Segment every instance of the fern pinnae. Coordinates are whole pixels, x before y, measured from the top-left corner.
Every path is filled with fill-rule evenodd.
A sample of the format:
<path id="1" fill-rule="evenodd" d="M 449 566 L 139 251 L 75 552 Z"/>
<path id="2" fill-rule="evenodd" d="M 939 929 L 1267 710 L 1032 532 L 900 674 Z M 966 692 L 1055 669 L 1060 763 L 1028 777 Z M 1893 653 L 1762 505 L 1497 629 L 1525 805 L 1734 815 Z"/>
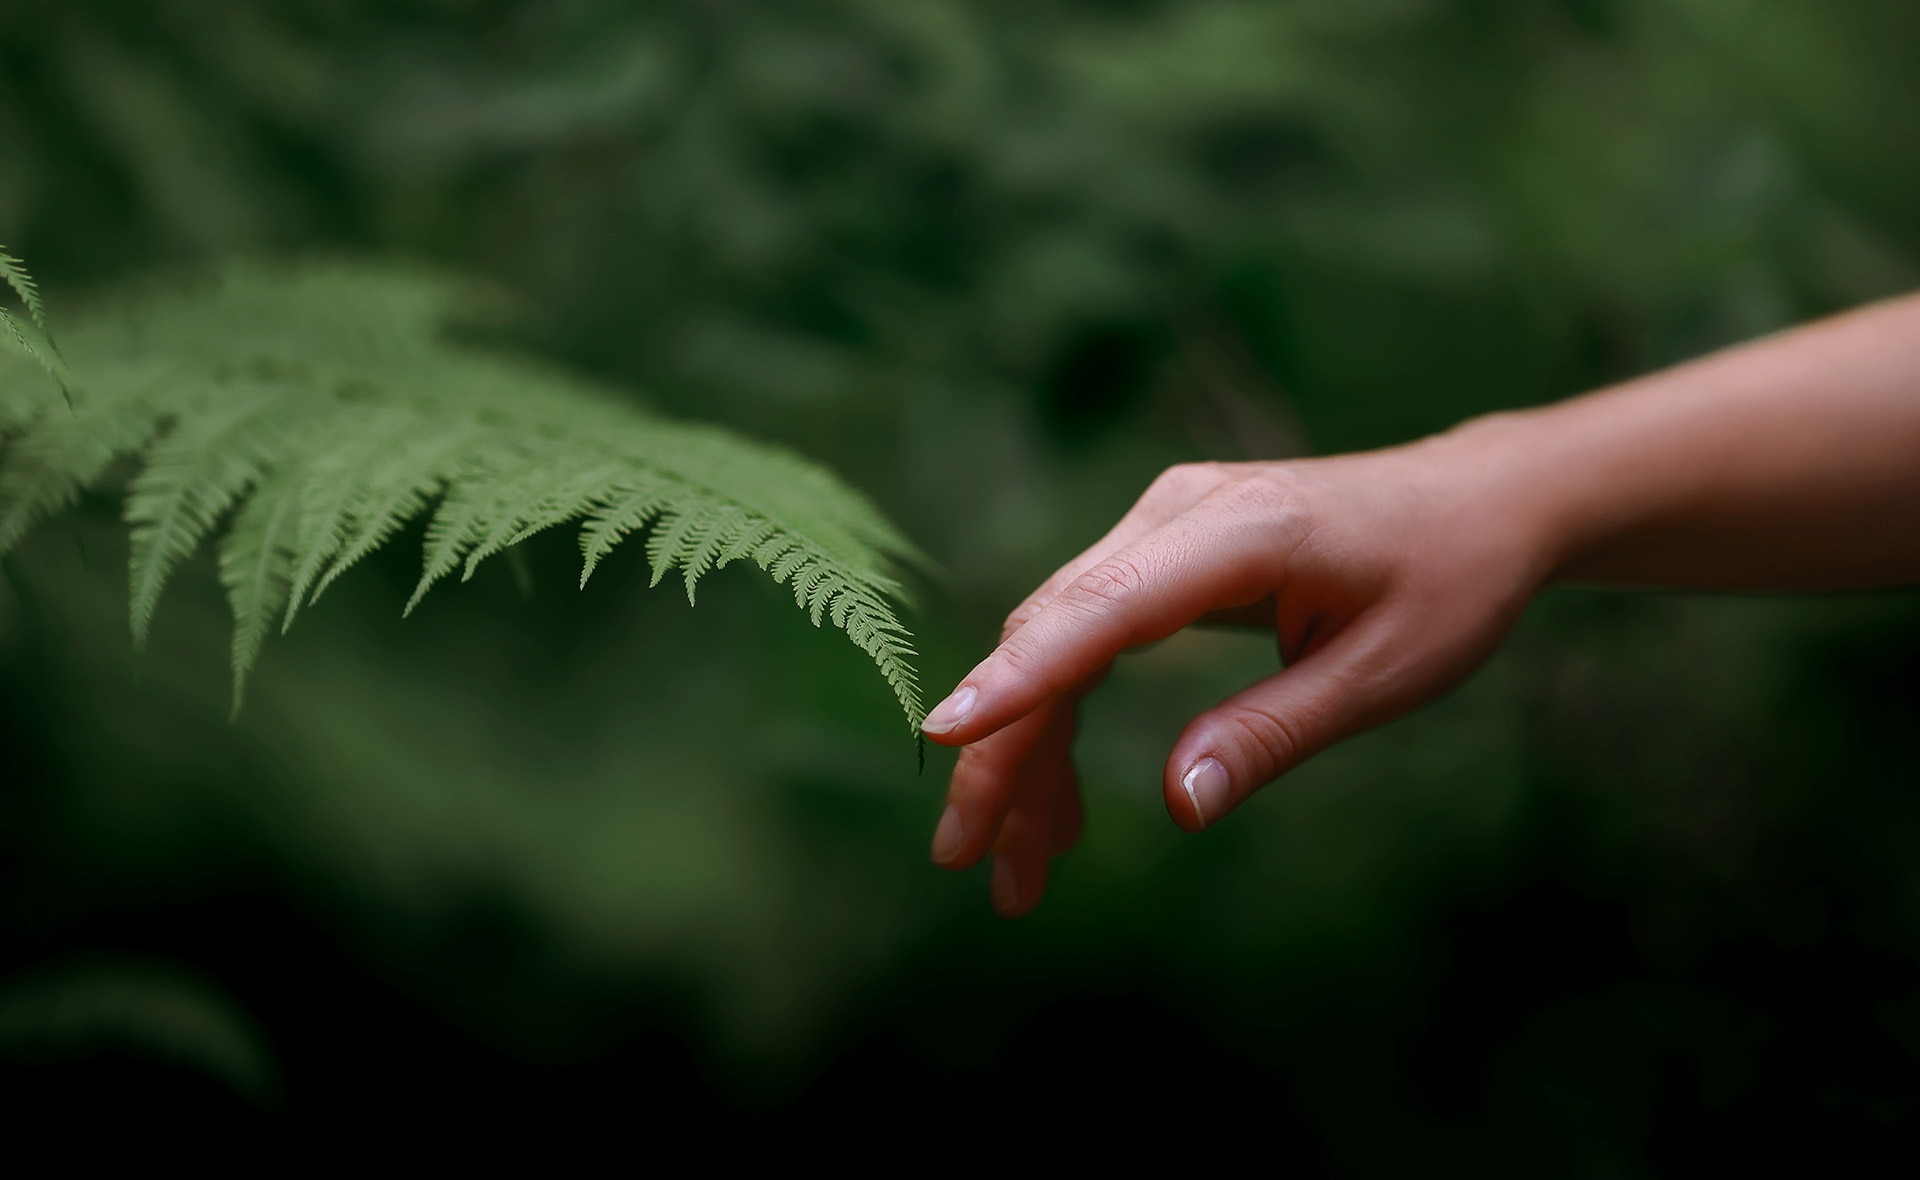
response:
<path id="1" fill-rule="evenodd" d="M 924 712 L 920 699 L 918 678 L 909 661 L 917 654 L 907 638 L 903 627 L 886 604 L 863 593 L 848 595 L 846 633 L 875 663 L 916 731 Z"/>
<path id="2" fill-rule="evenodd" d="M 248 676 L 275 617 L 282 612 L 292 590 L 293 559 L 299 540 L 303 493 L 309 484 L 299 467 L 286 467 L 257 487 L 237 514 L 220 550 L 220 572 L 234 618 L 232 657 L 233 690 L 231 716 L 237 718 L 242 705 Z"/>
<path id="3" fill-rule="evenodd" d="M 811 579 L 804 603 L 812 623 L 816 628 L 821 625 L 827 607 L 832 598 L 844 588 L 844 582 L 829 570 L 816 566 L 815 571 L 820 576 Z"/>
<path id="4" fill-rule="evenodd" d="M 495 449 L 483 449 L 469 455 L 466 462 L 448 477 L 448 488 L 428 525 L 421 578 L 402 613 L 409 616 L 433 585 L 459 567 L 465 555 L 484 533 L 494 502 L 490 488 L 512 481 L 550 461 L 549 457 L 544 455 L 510 466 L 505 446 Z"/>
<path id="5" fill-rule="evenodd" d="M 790 587 L 794 595 L 796 605 L 813 613 L 816 627 L 819 620 L 811 605 L 814 592 L 831 574 L 830 567 L 822 561 L 809 557 L 793 576 Z"/>
<path id="6" fill-rule="evenodd" d="M 428 525 L 422 574 L 402 611 L 403 617 L 410 616 L 434 584 L 458 567 L 462 554 L 471 543 L 470 538 L 478 526 L 481 504 L 479 496 L 464 496 L 449 492 L 443 496 Z"/>
<path id="7" fill-rule="evenodd" d="M 813 624 L 817 627 L 831 615 L 833 605 L 852 591 L 849 581 L 835 572 L 819 584 L 809 599 L 808 608 Z"/>
<path id="8" fill-rule="evenodd" d="M 394 439 L 410 416 L 390 409 L 362 415 L 336 413 L 308 442 L 316 459 L 303 472 L 301 494 L 302 512 L 297 522 L 299 555 L 291 574 L 290 590 L 283 608 L 282 633 L 289 629 L 308 592 L 347 542 L 354 504 L 362 494 L 369 470 L 376 470 L 393 461 L 397 448 Z"/>
<path id="9" fill-rule="evenodd" d="M 558 491 L 545 494 L 540 503 L 524 512 L 519 529 L 499 543 L 498 549 L 510 548 L 544 530 L 587 516 L 609 496 L 621 493 L 632 486 L 635 471 L 630 463 L 609 463 L 589 470 L 573 478 Z M 494 544 L 491 536 L 485 544 Z"/>
<path id="10" fill-rule="evenodd" d="M 129 487 L 125 515 L 130 526 L 130 618 L 136 648 L 144 646 L 154 610 L 168 576 L 212 528 L 218 517 L 276 462 L 283 439 L 276 419 L 287 411 L 286 399 L 270 393 L 262 402 L 228 406 L 186 419 L 152 447 L 144 468 Z"/>
<path id="11" fill-rule="evenodd" d="M 282 633 L 289 629 L 299 609 L 313 606 L 333 583 L 359 562 L 390 539 L 409 521 L 428 511 L 438 484 L 424 486 L 407 484 L 385 489 L 380 499 L 370 507 L 360 500 L 340 533 L 341 541 L 324 563 L 317 577 L 296 579 L 294 591 L 289 597 Z"/>
<path id="12" fill-rule="evenodd" d="M 734 561 L 751 557 L 757 554 L 779 535 L 779 527 L 763 518 L 757 518 L 751 526 L 743 529 L 733 538 L 715 560 L 715 569 L 723 568 Z"/>
<path id="13" fill-rule="evenodd" d="M 4 327 L 7 333 L 21 350 L 41 364 L 46 371 L 58 379 L 59 375 L 50 362 L 35 345 L 34 341 L 29 337 L 25 328 L 12 313 L 4 307 L 0 307 L 0 327 Z"/>
<path id="14" fill-rule="evenodd" d="M 782 536 L 777 543 L 769 546 L 772 555 L 765 557 L 756 553 L 756 558 L 775 583 L 784 585 L 812 559 L 807 551 L 788 537 Z"/>
<path id="15" fill-rule="evenodd" d="M 48 332 L 44 308 L 36 282 L 19 259 L 10 254 L 4 246 L 0 246 L 0 277 L 18 296 L 27 309 L 34 324 L 44 333 Z"/>
<path id="16" fill-rule="evenodd" d="M 715 568 L 721 554 L 725 552 L 740 533 L 752 525 L 752 514 L 737 505 L 724 505 L 711 515 L 697 537 L 690 537 L 682 552 L 675 555 L 681 569 L 690 607 L 696 604 L 695 595 L 697 581 Z"/>
<path id="17" fill-rule="evenodd" d="M 532 456 L 506 472 L 485 477 L 483 484 L 469 488 L 464 481 L 458 482 L 446 493 L 449 501 L 456 497 L 472 502 L 471 519 L 455 559 L 455 568 L 460 570 L 462 581 L 470 580 L 483 557 L 478 551 L 497 533 L 509 536 L 521 526 L 520 513 L 533 507 L 556 485 L 567 478 L 570 465 L 565 454 L 548 451 Z M 428 561 L 438 557 L 429 545 Z"/>
<path id="18" fill-rule="evenodd" d="M 117 456 L 142 448 L 159 428 L 161 414 L 143 405 L 117 407 L 86 405 L 71 415 L 59 414 L 40 418 L 8 448 L 0 475 L 0 555 L 8 552 L 36 523 L 76 503 L 82 491 L 102 475 Z"/>
<path id="19" fill-rule="evenodd" d="M 849 589 L 841 591 L 835 598 L 831 608 L 831 620 L 837 629 L 846 630 L 850 614 L 857 601 L 854 593 Z"/>
<path id="20" fill-rule="evenodd" d="M 421 419 L 409 436 L 409 447 L 396 452 L 391 461 L 371 466 L 363 480 L 356 481 L 356 496 L 348 503 L 342 543 L 305 597 L 305 604 L 311 606 L 342 575 L 399 531 L 407 522 L 427 511 L 451 474 L 471 459 L 471 453 L 489 437 L 473 425 L 437 432 L 431 420 Z M 288 626 L 305 590 L 301 586 L 288 605 Z M 426 432 L 424 442 L 414 435 Z"/>
<path id="21" fill-rule="evenodd" d="M 583 589 L 597 566 L 619 542 L 636 530 L 644 528 L 658 515 L 668 501 L 673 485 L 655 476 L 642 474 L 590 510 L 580 535 L 583 566 L 579 584 Z"/>
<path id="22" fill-rule="evenodd" d="M 482 561 L 550 527 L 584 516 L 594 503 L 618 489 L 633 470 L 627 463 L 607 462 L 580 467 L 569 452 L 559 452 L 545 466 L 497 490 L 489 514 L 490 526 L 466 557 L 461 580 L 469 580 Z"/>
<path id="23" fill-rule="evenodd" d="M 713 504 L 691 503 L 684 497 L 666 507 L 646 540 L 645 553 L 651 569 L 650 587 L 656 587 L 675 566 L 690 538 L 696 538 L 709 522 L 716 510 Z"/>
<path id="24" fill-rule="evenodd" d="M 25 326 L 7 309 L 0 307 L 0 322 L 17 345 L 52 377 L 70 408 L 74 404 L 69 378 L 63 358 L 48 326 L 43 303 L 36 282 L 21 262 L 0 246 L 0 278 L 20 299 L 38 336 L 38 341 L 30 339 Z"/>

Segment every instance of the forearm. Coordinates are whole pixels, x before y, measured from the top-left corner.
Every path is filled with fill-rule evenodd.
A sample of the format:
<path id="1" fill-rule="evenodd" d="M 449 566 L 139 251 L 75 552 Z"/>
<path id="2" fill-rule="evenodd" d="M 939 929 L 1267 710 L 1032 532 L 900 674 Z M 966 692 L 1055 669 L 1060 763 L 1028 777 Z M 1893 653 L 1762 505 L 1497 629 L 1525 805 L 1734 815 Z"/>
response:
<path id="1" fill-rule="evenodd" d="M 1920 584 L 1920 296 L 1909 296 L 1745 345 L 1616 388 L 1534 411 L 1479 420 L 1435 442 L 1487 467 L 1499 510 L 1526 513 L 1542 548 L 1542 573 L 1551 580 L 1747 589 L 1835 589 Z"/>

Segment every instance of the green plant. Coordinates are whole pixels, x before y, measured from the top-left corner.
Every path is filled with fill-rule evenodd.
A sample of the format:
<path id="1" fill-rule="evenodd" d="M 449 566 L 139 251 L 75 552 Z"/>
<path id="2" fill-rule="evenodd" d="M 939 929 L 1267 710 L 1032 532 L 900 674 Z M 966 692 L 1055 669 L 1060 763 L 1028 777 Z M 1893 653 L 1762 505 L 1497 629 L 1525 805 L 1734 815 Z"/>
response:
<path id="1" fill-rule="evenodd" d="M 922 717 L 910 636 L 890 604 L 902 591 L 890 564 L 916 552 L 869 504 L 826 472 L 791 455 L 718 429 L 661 420 L 577 380 L 450 339 L 445 329 L 464 299 L 458 284 L 407 270 L 338 265 L 236 266 L 196 283 L 150 286 L 108 300 L 63 332 L 74 378 L 66 382 L 11 314 L 5 321 L 25 357 L 0 354 L 0 554 L 38 522 L 68 507 L 123 456 L 141 460 L 128 485 L 124 515 L 131 526 L 130 617 L 136 644 L 143 642 L 168 576 L 230 512 L 218 562 L 235 620 L 232 657 L 235 711 L 268 629 L 285 629 L 342 574 L 429 508 L 423 574 L 406 608 L 409 613 L 436 582 L 457 572 L 468 579 L 483 560 L 546 528 L 581 519 L 582 584 L 621 539 L 645 530 L 654 585 L 677 568 L 691 602 L 702 575 L 745 558 L 791 589 L 816 626 L 829 618 L 874 660 L 915 729 Z M 38 294 L 23 267 L 5 255 L 5 275 L 46 337 Z"/>
<path id="2" fill-rule="evenodd" d="M 46 325 L 43 304 L 37 285 L 21 261 L 0 247 L 0 280 L 17 295 L 26 309 L 28 322 L 23 324 L 18 317 L 0 305 L 0 324 L 18 348 L 39 363 L 61 388 L 63 395 L 67 394 L 66 379 L 55 359 L 58 355 Z"/>

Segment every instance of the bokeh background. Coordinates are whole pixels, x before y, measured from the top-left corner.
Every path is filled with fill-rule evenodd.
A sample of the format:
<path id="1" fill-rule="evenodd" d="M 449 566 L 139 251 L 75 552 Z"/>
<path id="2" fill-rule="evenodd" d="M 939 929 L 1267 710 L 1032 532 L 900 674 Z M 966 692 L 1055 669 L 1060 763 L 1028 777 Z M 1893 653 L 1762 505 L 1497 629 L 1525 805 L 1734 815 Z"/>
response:
<path id="1" fill-rule="evenodd" d="M 989 1165 L 1048 1145 L 1083 1156 L 1244 1140 L 1297 1174 L 1659 1175 L 1897 1142 L 1920 1112 L 1920 601 L 1910 594 L 1777 599 L 1552 591 L 1480 676 L 1425 712 L 1331 752 L 1199 839 L 1175 831 L 1159 803 L 1160 761 L 1186 716 L 1274 666 L 1270 640 L 1195 633 L 1129 659 L 1086 709 L 1087 834 L 1035 916 L 1011 925 L 989 915 L 983 875 L 942 875 L 924 859 L 951 755 L 933 750 L 923 778 L 886 689 L 859 653 L 744 569 L 714 576 L 695 611 L 624 551 L 580 594 L 568 536 L 529 542 L 524 588 L 501 562 L 400 622 L 419 534 L 403 537 L 267 650 L 244 715 L 227 723 L 226 620 L 209 554 L 170 590 L 144 658 L 127 641 L 124 527 L 101 494 L 8 557 L 0 606 L 0 1054 L 19 1125 L 240 1122 L 320 1143 L 387 1127 L 473 1148 L 510 1135 L 622 1142 L 638 1164 L 673 1144 L 779 1161 L 803 1149 Z M 0 2 L 0 239 L 41 274 L 53 309 L 124 277 L 234 256 L 354 255 L 427 262 L 496 279 L 526 300 L 525 347 L 668 410 L 791 446 L 858 485 L 938 561 L 912 617 L 935 696 L 990 645 L 1002 614 L 1173 462 L 1324 453 L 1400 442 L 1481 412 L 1553 400 L 1920 282 L 1920 7 L 1901 0 L 662 0 L 282 0 Z"/>

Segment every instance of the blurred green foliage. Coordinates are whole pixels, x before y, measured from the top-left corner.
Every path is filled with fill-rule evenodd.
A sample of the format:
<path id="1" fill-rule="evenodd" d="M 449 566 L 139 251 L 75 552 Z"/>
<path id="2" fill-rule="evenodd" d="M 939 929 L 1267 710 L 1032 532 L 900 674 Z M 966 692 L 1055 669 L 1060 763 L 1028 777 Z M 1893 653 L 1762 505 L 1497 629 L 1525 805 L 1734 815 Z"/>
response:
<path id="1" fill-rule="evenodd" d="M 271 1106 L 278 1101 L 277 1068 L 252 1020 L 221 989 L 169 963 L 81 961 L 43 967 L 8 980 L 0 990 L 0 1059 L 35 1062 L 87 1057 L 124 1044 L 140 1054 L 205 1074 L 256 1105 Z"/>
<path id="2" fill-rule="evenodd" d="M 618 555 L 576 596 L 564 541 L 530 543 L 530 600 L 498 569 L 399 623 L 411 559 L 343 584 L 262 667 L 241 723 L 229 728 L 216 572 L 195 564 L 138 664 L 126 646 L 123 532 L 100 504 L 10 558 L 0 610 L 6 945 L 15 964 L 94 947 L 185 958 L 256 1010 L 285 1067 L 289 1111 L 357 1112 L 426 1090 L 463 1109 L 758 1119 L 852 1136 L 878 1116 L 955 1142 L 1052 1111 L 1083 1151 L 1192 1140 L 1191 1127 L 1259 1130 L 1274 1156 L 1348 1173 L 1650 1174 L 1779 1158 L 1798 1138 L 1871 1147 L 1920 1113 L 1920 801 L 1909 740 L 1920 701 L 1920 608 L 1910 595 L 1783 601 L 1554 593 L 1485 672 L 1442 704 L 1321 758 L 1204 838 L 1182 837 L 1160 814 L 1159 760 L 1190 712 L 1273 666 L 1270 644 L 1238 636 L 1187 635 L 1128 661 L 1089 706 L 1081 752 L 1090 827 L 1038 915 L 1014 927 L 987 916 L 982 879 L 942 877 L 923 862 L 945 762 L 916 782 L 883 684 L 748 577 L 720 574 L 695 613 Z M 0 232 L 61 298 L 137 270 L 246 254 L 370 254 L 446 264 L 503 280 L 540 308 L 528 345 L 674 411 L 794 445 L 866 490 L 946 570 L 914 623 L 934 688 L 965 671 L 1024 592 L 1100 532 L 1167 463 L 1365 448 L 1580 390 L 1917 283 L 1920 205 L 1920 9 L 1901 0 L 915 0 L 163 3 L 0 6 Z"/>

